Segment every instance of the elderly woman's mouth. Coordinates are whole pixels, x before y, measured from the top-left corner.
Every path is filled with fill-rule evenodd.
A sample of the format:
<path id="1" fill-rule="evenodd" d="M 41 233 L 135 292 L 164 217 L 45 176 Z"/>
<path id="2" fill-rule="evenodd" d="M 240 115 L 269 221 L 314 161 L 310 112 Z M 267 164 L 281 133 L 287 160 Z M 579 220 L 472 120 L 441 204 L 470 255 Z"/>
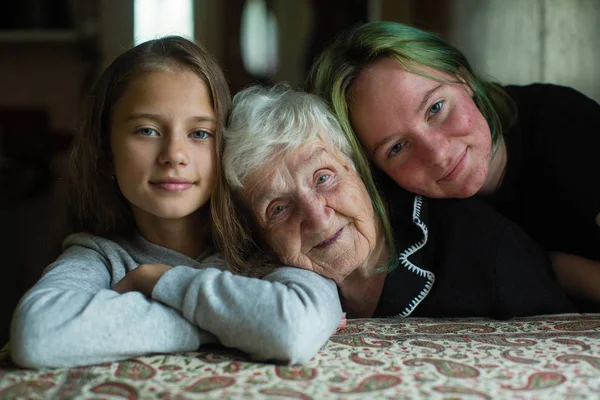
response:
<path id="1" fill-rule="evenodd" d="M 343 229 L 344 228 L 340 228 L 334 235 L 328 239 L 319 243 L 312 248 L 319 249 L 325 248 L 327 247 L 335 242 L 341 236 Z"/>

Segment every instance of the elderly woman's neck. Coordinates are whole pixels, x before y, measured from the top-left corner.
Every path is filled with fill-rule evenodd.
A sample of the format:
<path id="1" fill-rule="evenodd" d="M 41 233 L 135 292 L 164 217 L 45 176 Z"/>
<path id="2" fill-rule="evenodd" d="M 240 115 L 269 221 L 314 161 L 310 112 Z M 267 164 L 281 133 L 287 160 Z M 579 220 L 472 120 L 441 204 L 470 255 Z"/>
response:
<path id="1" fill-rule="evenodd" d="M 338 284 L 342 302 L 342 306 L 349 318 L 365 318 L 372 317 L 375 310 L 382 291 L 386 275 L 384 267 L 387 263 L 389 255 L 382 232 L 380 232 L 377 248 L 372 253 L 369 258 L 363 266 L 355 270 Z"/>

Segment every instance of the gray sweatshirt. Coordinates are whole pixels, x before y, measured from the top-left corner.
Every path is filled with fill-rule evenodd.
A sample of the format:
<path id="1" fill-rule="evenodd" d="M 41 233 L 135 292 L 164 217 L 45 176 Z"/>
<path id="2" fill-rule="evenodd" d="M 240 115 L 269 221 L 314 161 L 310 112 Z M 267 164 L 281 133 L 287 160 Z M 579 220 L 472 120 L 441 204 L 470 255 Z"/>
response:
<path id="1" fill-rule="evenodd" d="M 31 368 L 62 367 L 100 363 L 139 356 L 144 354 L 194 351 L 204 344 L 219 342 L 226 346 L 237 348 L 260 360 L 278 360 L 294 364 L 309 361 L 326 342 L 340 322 L 342 311 L 335 283 L 309 271 L 287 267 L 279 268 L 262 280 L 234 275 L 224 270 L 225 262 L 210 250 L 194 260 L 182 254 L 154 244 L 137 235 L 132 239 L 120 238 L 113 240 L 82 233 L 69 236 L 63 243 L 64 253 L 45 270 L 43 276 L 21 299 L 14 313 L 11 328 L 12 357 L 18 365 Z M 151 300 L 138 291 L 120 294 L 110 289 L 130 271 L 142 264 L 165 263 L 173 267 L 162 276 L 154 288 Z"/>

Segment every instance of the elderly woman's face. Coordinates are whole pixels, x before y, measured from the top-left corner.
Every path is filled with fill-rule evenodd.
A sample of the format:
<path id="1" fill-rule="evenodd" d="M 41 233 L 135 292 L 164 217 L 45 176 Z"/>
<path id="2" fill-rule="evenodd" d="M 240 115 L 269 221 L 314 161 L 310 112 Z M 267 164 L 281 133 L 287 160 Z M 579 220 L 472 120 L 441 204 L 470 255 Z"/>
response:
<path id="1" fill-rule="evenodd" d="M 362 181 L 353 168 L 339 150 L 333 149 L 319 139 L 297 149 L 290 151 L 252 174 L 245 181 L 242 196 L 254 215 L 266 243 L 276 253 L 283 264 L 310 270 L 340 282 L 353 271 L 365 264 L 376 244 L 376 225 L 374 213 L 369 196 Z"/>

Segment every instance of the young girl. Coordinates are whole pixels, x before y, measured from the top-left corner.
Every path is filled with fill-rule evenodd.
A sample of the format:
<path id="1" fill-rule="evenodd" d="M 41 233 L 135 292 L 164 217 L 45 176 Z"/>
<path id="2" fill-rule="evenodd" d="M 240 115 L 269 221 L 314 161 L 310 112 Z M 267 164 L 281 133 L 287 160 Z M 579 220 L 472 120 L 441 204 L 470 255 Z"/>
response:
<path id="1" fill-rule="evenodd" d="M 280 268 L 262 280 L 234 275 L 224 270 L 225 264 L 213 250 L 209 198 L 221 174 L 219 160 L 223 122 L 230 105 L 230 96 L 225 78 L 213 58 L 197 45 L 181 37 L 166 37 L 142 44 L 122 54 L 103 73 L 89 97 L 81 128 L 72 152 L 69 182 L 73 223 L 78 233 L 68 236 L 63 244 L 64 253 L 46 269 L 40 281 L 23 296 L 15 311 L 11 327 L 12 357 L 17 364 L 26 367 L 63 367 L 112 361 L 150 353 L 193 351 L 203 344 L 216 342 L 245 351 L 258 359 L 276 359 L 294 363 L 308 361 L 327 340 L 340 322 L 341 312 L 335 283 L 310 272 L 293 268 Z M 214 198 L 213 202 L 229 204 L 228 198 Z"/>

